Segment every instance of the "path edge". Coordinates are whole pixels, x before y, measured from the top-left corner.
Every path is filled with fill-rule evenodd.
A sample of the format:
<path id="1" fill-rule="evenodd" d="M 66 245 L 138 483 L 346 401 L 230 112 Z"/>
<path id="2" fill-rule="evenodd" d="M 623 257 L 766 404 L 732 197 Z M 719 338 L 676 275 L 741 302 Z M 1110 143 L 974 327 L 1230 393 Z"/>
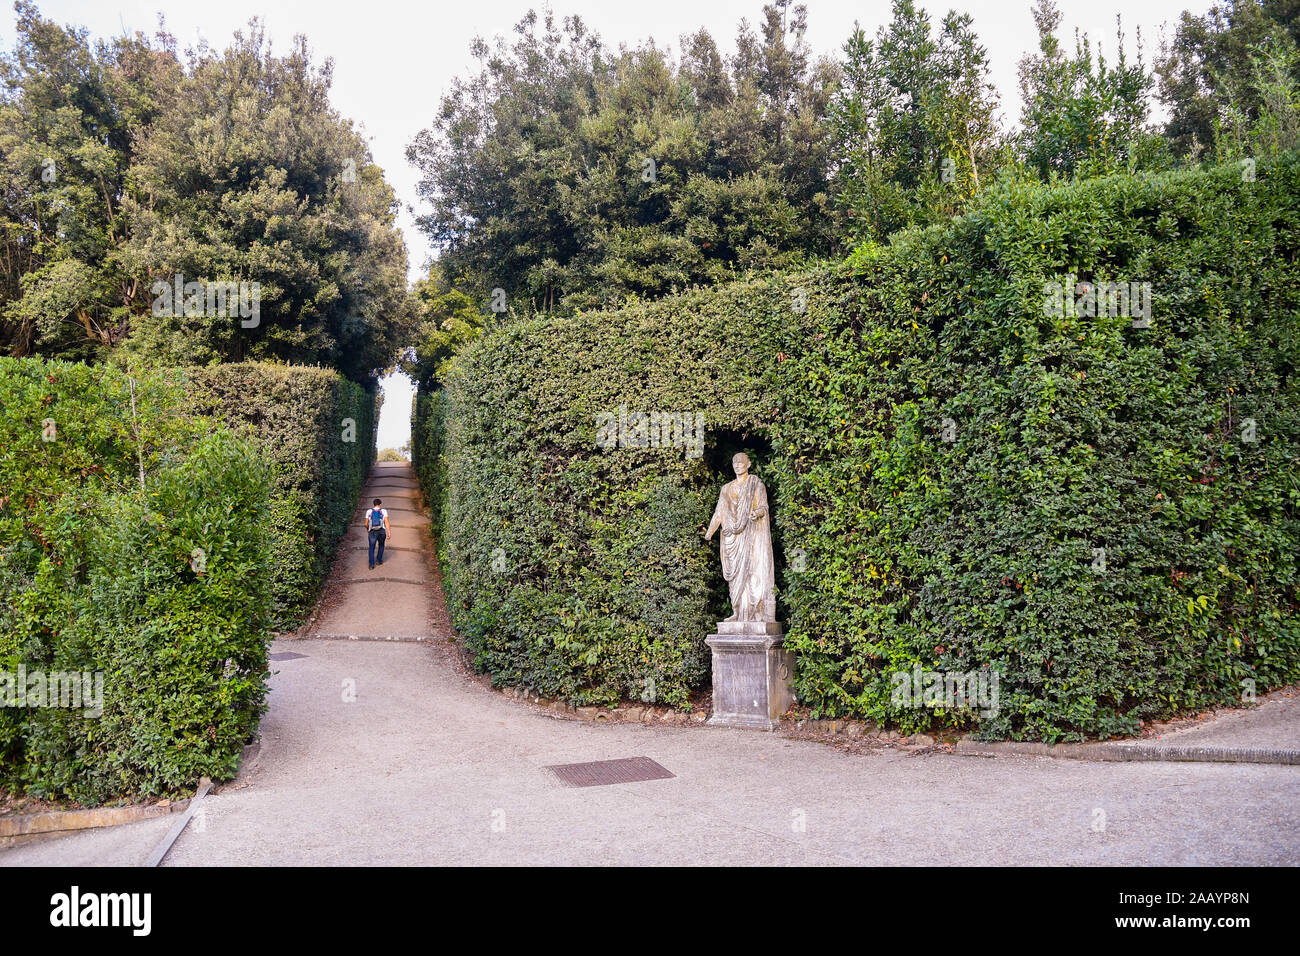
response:
<path id="1" fill-rule="evenodd" d="M 1030 742 L 984 742 L 963 739 L 956 744 L 955 754 L 981 757 L 1002 756 L 1036 756 L 1097 762 L 1207 762 L 1300 765 L 1300 750 L 1288 749 L 1209 746 L 1165 746 L 1146 744 L 1050 744 Z"/>

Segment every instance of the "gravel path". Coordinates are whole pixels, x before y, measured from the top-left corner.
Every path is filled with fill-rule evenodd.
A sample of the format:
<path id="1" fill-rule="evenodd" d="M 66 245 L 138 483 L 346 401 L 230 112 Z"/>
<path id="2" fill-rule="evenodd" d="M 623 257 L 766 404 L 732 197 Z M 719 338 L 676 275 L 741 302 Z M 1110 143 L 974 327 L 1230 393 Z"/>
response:
<path id="1" fill-rule="evenodd" d="M 326 587 L 319 614 L 301 634 L 306 637 L 318 635 L 346 635 L 381 638 L 395 635 L 431 637 L 439 626 L 445 627 L 445 614 L 440 614 L 441 590 L 435 583 L 428 518 L 419 509 L 419 487 L 409 463 L 385 463 L 376 465 L 358 503 Z M 390 533 L 386 541 L 385 563 L 372 570 L 368 566 L 368 534 L 363 526 L 364 514 L 377 496 L 389 512 Z"/>

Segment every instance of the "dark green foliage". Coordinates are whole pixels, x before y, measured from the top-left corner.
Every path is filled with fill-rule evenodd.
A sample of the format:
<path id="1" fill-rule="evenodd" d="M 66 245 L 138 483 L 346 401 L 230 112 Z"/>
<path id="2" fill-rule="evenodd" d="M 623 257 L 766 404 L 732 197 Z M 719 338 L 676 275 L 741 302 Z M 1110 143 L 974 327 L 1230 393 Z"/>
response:
<path id="1" fill-rule="evenodd" d="M 22 0 L 14 5 L 16 42 L 12 54 L 0 53 L 0 351 L 20 356 L 37 352 L 84 359 L 119 343 L 129 331 L 133 301 L 145 293 L 123 273 L 125 201 L 133 140 L 143 124 L 152 121 L 179 77 L 180 67 L 174 56 L 161 56 L 141 34 L 93 45 L 84 29 L 66 28 L 42 18 L 35 4 Z"/>
<path id="2" fill-rule="evenodd" d="M 441 265 L 435 261 L 428 276 L 417 281 L 409 296 L 414 322 L 414 344 L 399 366 L 414 382 L 419 389 L 429 391 L 438 388 L 456 353 L 481 334 L 488 314 L 473 300 L 461 291 L 447 286 Z"/>
<path id="3" fill-rule="evenodd" d="M 305 37 L 299 36 L 286 56 L 273 56 L 258 24 L 238 32 L 223 53 L 190 56 L 173 102 L 139 135 L 132 177 L 138 188 L 128 204 L 131 227 L 128 263 L 144 285 L 179 274 L 196 281 L 248 280 L 261 283 L 260 316 L 255 327 L 227 318 L 160 317 L 153 309 L 134 317 L 127 349 L 165 365 L 201 365 L 250 359 L 324 364 L 361 383 L 391 363 L 405 336 L 406 250 L 395 224 L 396 197 L 371 159 L 364 138 L 329 105 L 332 64 L 313 67 Z"/>
<path id="4" fill-rule="evenodd" d="M 987 51 L 977 41 L 970 16 L 951 11 L 934 31 L 927 13 L 908 0 L 894 0 L 892 22 L 880 29 L 873 43 L 858 26 L 844 47 L 843 79 L 827 113 L 835 170 L 832 188 L 838 231 L 850 244 L 883 237 L 908 224 L 942 222 L 964 209 L 983 183 L 987 186 L 1005 156 L 999 156 L 996 122 L 996 93 L 988 79 Z"/>
<path id="5" fill-rule="evenodd" d="M 1262 688 L 1294 679 L 1300 668 L 1295 610 L 1300 419 L 1297 415 L 1297 164 L 1294 158 L 1249 184 L 1236 168 L 1150 178 L 1114 177 L 1055 190 L 1007 189 L 952 227 L 909 237 L 878 257 L 861 261 L 854 308 L 862 318 L 827 336 L 824 356 L 802 356 L 797 366 L 834 367 L 829 395 L 792 392 L 789 415 L 821 425 L 799 441 L 785 485 L 798 505 L 786 534 L 807 549 L 809 570 L 795 592 L 791 644 L 799 655 L 801 698 L 825 714 L 859 714 L 924 727 L 931 716 L 889 706 L 888 672 L 913 668 L 966 671 L 990 664 L 1003 675 L 1000 712 L 980 726 L 989 735 L 1044 738 L 1132 732 L 1138 719 L 1242 699 L 1245 679 Z M 1134 329 L 1130 318 L 1050 318 L 1043 313 L 1043 284 L 1070 273 L 1084 280 L 1147 280 L 1154 286 L 1152 328 Z M 1242 441 L 1243 420 L 1256 420 L 1259 442 Z M 943 419 L 954 421 L 955 441 L 942 441 Z M 960 724 L 965 715 L 940 712 L 933 721 Z M 1095 570 L 1095 548 L 1106 548 L 1106 571 Z"/>
<path id="6" fill-rule="evenodd" d="M 361 135 L 329 105 L 332 65 L 313 66 L 305 39 L 299 36 L 284 56 L 273 55 L 256 21 L 218 53 L 205 45 L 182 56 L 165 32 L 150 40 L 140 33 L 93 44 L 85 30 L 44 20 L 32 2 L 18 2 L 13 53 L 0 52 L 0 351 L 17 356 L 40 354 L 94 361 L 122 351 L 166 367 L 252 359 L 326 364 L 363 383 L 392 362 L 410 331 L 405 300 L 405 246 L 395 224 L 396 200 Z M 258 283 L 258 314 L 186 314 L 183 305 L 160 301 L 154 284 L 175 281 L 200 283 Z"/>
<path id="7" fill-rule="evenodd" d="M 0 607 L 0 672 L 102 672 L 103 715 L 87 716 L 83 709 L 0 707 L 0 783 L 38 795 L 89 803 L 170 793 L 195 785 L 202 775 L 222 780 L 230 775 L 264 708 L 270 589 L 266 527 L 259 519 L 267 504 L 271 478 L 257 447 L 212 422 L 191 416 L 177 374 L 135 376 L 107 367 L 0 358 Z"/>
<path id="8" fill-rule="evenodd" d="M 1040 0 L 1032 13 L 1039 33 L 1039 51 L 1020 62 L 1020 81 L 1023 103 L 1019 137 L 1025 165 L 1043 180 L 1104 175 L 1127 169 L 1149 171 L 1171 166 L 1157 134 L 1146 126 L 1152 78 L 1142 63 L 1140 44 L 1138 63 L 1130 64 L 1125 57 L 1123 31 L 1117 23 L 1115 62 L 1108 64 L 1099 47 L 1095 53 L 1088 35 L 1076 36 L 1075 56 L 1071 57 L 1063 49 L 1057 34 L 1062 17 L 1053 0 Z"/>
<path id="9" fill-rule="evenodd" d="M 434 528 L 440 527 L 442 520 L 442 506 L 446 498 L 444 448 L 445 437 L 444 416 L 444 396 L 440 390 L 432 393 L 416 392 L 412 417 L 411 460 L 431 513 Z"/>
<path id="10" fill-rule="evenodd" d="M 595 448 L 595 415 L 630 410 L 706 411 L 708 427 L 744 436 L 762 429 L 776 411 L 772 399 L 756 390 L 747 372 L 771 362 L 771 348 L 792 324 L 778 307 L 752 308 L 758 295 L 789 304 L 791 289 L 757 281 L 621 312 L 525 323 L 492 334 L 464 355 L 442 397 L 422 397 L 415 430 L 416 461 L 438 521 L 454 623 L 480 663 L 503 683 L 526 683 L 543 693 L 582 701 L 651 698 L 680 705 L 708 671 L 702 636 L 721 611 L 711 556 L 701 539 L 721 475 L 708 458 L 690 458 L 682 448 Z M 445 414 L 445 474 L 440 474 L 430 452 L 439 444 L 438 412 Z"/>
<path id="11" fill-rule="evenodd" d="M 342 539 L 375 456 L 376 395 L 326 369 L 241 362 L 185 371 L 193 411 L 219 420 L 236 429 L 248 426 L 274 469 L 276 491 L 259 521 L 266 526 L 271 554 L 271 588 L 274 598 L 274 625 L 283 629 L 293 628 L 312 605 Z"/>
<path id="12" fill-rule="evenodd" d="M 1267 89 L 1253 81 L 1260 58 L 1268 58 L 1270 45 L 1275 54 L 1289 51 L 1292 55 L 1286 58 L 1291 91 L 1300 86 L 1300 62 L 1293 56 L 1300 39 L 1300 7 L 1295 0 L 1236 0 L 1230 3 L 1214 2 L 1205 14 L 1199 16 L 1189 10 L 1183 12 L 1155 64 L 1161 99 L 1171 114 L 1164 133 L 1175 153 L 1197 159 L 1212 149 L 1222 156 L 1224 150 L 1218 142 L 1222 125 L 1253 125 L 1275 110 L 1275 104 L 1270 104 Z M 1293 95 L 1288 111 L 1297 110 Z"/>
<path id="13" fill-rule="evenodd" d="M 706 676 L 704 636 L 723 613 L 717 553 L 699 540 L 732 449 L 746 447 L 770 493 L 784 575 L 778 606 L 798 658 L 797 695 L 817 713 L 894 721 L 909 729 L 979 723 L 973 713 L 899 708 L 889 701 L 893 671 L 997 669 L 1002 682 L 999 712 L 978 724 L 985 735 L 1048 739 L 1131 733 L 1140 719 L 1233 700 L 1300 677 L 1300 625 L 1296 625 L 1300 434 L 1300 329 L 1300 161 L 1289 155 L 1245 181 L 1237 166 L 1145 177 L 1117 176 L 1050 189 L 1025 183 L 994 186 L 966 217 L 863 250 L 845 266 L 736 284 L 614 312 L 527 323 L 488 334 L 458 359 L 445 393 L 445 425 L 429 431 L 426 405 L 416 435 L 428 448 L 446 433 L 437 497 L 452 617 L 481 665 L 497 679 L 588 702 L 654 694 L 678 705 Z M 596 414 L 628 410 L 703 411 L 709 434 L 705 457 L 690 460 L 681 449 L 595 448 Z M 1045 283 L 1077 280 L 1152 283 L 1151 328 L 1133 328 L 1133 317 L 1053 317 L 1044 306 Z M 806 571 L 789 569 L 794 548 L 806 553 Z M 420 471 L 426 483 L 437 466 L 426 452 Z"/>
<path id="14" fill-rule="evenodd" d="M 443 275 L 486 312 L 494 289 L 502 289 L 512 315 L 617 305 L 629 297 L 653 298 L 699 283 L 732 278 L 748 269 L 786 267 L 813 251 L 829 249 L 828 237 L 820 232 L 827 179 L 828 135 L 822 123 L 837 73 L 832 62 L 813 59 L 804 39 L 807 11 L 789 0 L 763 5 L 757 32 L 743 23 L 737 33 L 737 55 L 726 63 L 706 30 L 683 39 L 680 64 L 653 42 L 613 52 L 579 18 L 529 12 L 516 27 L 514 39 L 473 43 L 478 74 L 455 81 L 429 128 L 415 137 L 407 156 L 420 170 L 419 192 L 431 207 L 420 226 L 439 249 Z"/>

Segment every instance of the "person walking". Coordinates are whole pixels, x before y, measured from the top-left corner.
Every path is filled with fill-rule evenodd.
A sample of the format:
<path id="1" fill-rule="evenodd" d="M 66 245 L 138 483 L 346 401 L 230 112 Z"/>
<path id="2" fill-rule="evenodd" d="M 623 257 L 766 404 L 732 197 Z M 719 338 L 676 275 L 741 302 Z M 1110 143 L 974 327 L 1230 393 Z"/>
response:
<path id="1" fill-rule="evenodd" d="M 367 510 L 364 525 L 368 531 L 369 547 L 369 566 L 372 570 L 376 567 L 376 563 L 383 565 L 385 543 L 389 530 L 388 510 L 382 508 L 382 501 L 378 498 L 374 498 L 372 507 Z"/>

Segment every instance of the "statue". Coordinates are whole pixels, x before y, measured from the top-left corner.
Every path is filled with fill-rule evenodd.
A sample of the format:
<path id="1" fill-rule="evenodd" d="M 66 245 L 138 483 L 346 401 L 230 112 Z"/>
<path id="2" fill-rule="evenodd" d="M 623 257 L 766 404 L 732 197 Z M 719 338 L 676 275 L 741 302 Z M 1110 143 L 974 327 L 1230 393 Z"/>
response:
<path id="1" fill-rule="evenodd" d="M 720 545 L 723 574 L 728 583 L 733 613 L 725 622 L 775 622 L 774 563 L 766 489 L 757 476 L 749 473 L 750 459 L 742 452 L 733 457 L 732 464 L 737 477 L 723 486 L 712 518 L 704 537 L 708 541 L 719 527 L 723 532 Z"/>
<path id="2" fill-rule="evenodd" d="M 708 722 L 716 726 L 774 730 L 794 700 L 790 685 L 793 657 L 784 647 L 784 636 L 775 614 L 774 561 L 767 493 L 758 477 L 749 473 L 751 461 L 743 452 L 731 460 L 737 477 L 724 485 L 704 538 L 709 541 L 716 530 L 722 528 L 721 551 L 723 573 L 729 587 L 733 615 L 717 624 L 717 632 L 704 638 L 712 653 L 713 713 Z"/>

